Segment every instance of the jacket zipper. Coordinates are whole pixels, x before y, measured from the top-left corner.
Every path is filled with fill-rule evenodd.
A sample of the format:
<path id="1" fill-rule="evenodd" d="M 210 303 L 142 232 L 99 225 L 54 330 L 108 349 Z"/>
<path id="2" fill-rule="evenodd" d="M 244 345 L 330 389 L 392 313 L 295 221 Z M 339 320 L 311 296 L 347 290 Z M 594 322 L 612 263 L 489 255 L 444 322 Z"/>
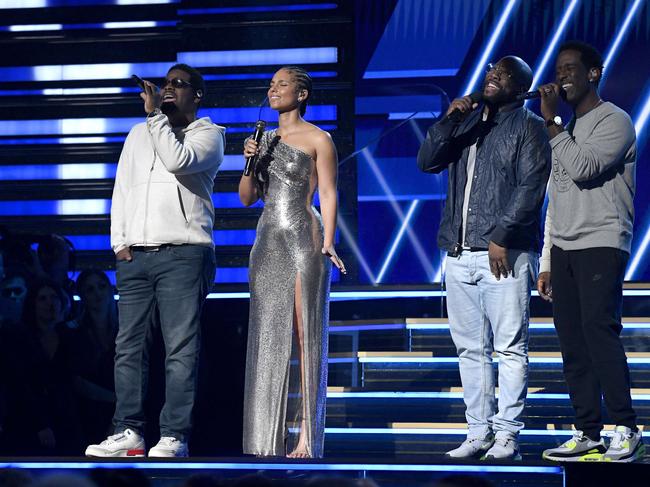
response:
<path id="1" fill-rule="evenodd" d="M 150 185 L 152 174 L 154 169 L 156 154 L 155 149 L 153 149 L 153 158 L 151 166 L 149 171 L 146 190 L 145 203 L 144 219 L 143 234 L 144 245 L 147 246 L 147 237 L 146 233 L 148 214 L 148 205 L 149 201 Z"/>

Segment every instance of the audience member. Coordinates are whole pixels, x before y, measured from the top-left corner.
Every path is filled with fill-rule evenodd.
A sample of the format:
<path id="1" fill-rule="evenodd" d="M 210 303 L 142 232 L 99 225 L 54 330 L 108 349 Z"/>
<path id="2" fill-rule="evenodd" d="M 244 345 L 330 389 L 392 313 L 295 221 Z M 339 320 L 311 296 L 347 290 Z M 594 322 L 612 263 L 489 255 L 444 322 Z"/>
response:
<path id="1" fill-rule="evenodd" d="M 79 275 L 76 284 L 81 303 L 79 316 L 77 320 L 79 327 L 76 333 L 72 334 L 70 346 L 71 354 L 69 358 L 74 379 L 73 383 L 78 403 L 79 419 L 84 436 L 84 445 L 99 437 L 106 437 L 110 432 L 115 400 L 114 380 L 113 376 L 115 349 L 115 340 L 118 328 L 117 307 L 114 298 L 114 289 L 105 273 L 98 270 L 85 270 Z"/>
<path id="2" fill-rule="evenodd" d="M 29 454 L 33 455 L 72 454 L 77 452 L 81 446 L 77 416 L 72 398 L 71 377 L 68 360 L 72 356 L 68 346 L 75 331 L 64 319 L 67 300 L 65 293 L 54 281 L 41 280 L 29 287 L 25 300 L 22 323 L 14 332 L 5 335 L 6 341 L 3 345 L 3 358 L 11 367 L 11 373 L 6 376 L 9 401 L 5 424 L 5 440 L 13 455 Z"/>

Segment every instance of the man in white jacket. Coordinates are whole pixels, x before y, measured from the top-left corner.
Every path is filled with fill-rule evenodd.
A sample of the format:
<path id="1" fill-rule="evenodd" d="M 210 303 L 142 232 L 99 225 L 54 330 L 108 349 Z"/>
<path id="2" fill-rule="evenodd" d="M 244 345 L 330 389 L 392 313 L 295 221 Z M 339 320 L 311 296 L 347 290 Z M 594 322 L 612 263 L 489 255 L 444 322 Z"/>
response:
<path id="1" fill-rule="evenodd" d="M 126 140 L 119 160 L 111 207 L 111 246 L 116 255 L 117 283 L 119 294 L 119 331 L 116 341 L 115 377 L 116 408 L 113 420 L 115 433 L 97 445 L 89 445 L 85 455 L 104 457 L 145 456 L 146 450 L 143 435 L 145 420 L 143 409 L 148 375 L 148 334 L 154 315 L 158 314 L 166 353 L 166 399 L 160 415 L 160 441 L 148 452 L 151 457 L 179 457 L 188 455 L 187 445 L 195 396 L 200 337 L 200 318 L 201 306 L 214 280 L 215 258 L 212 236 L 214 209 L 211 197 L 215 177 L 224 156 L 225 129 L 212 123 L 208 117 L 197 119 L 196 114 L 206 88 L 199 71 L 184 64 L 177 64 L 170 69 L 160 90 L 152 83 L 145 81 L 142 96 L 147 120 L 133 127 Z"/>

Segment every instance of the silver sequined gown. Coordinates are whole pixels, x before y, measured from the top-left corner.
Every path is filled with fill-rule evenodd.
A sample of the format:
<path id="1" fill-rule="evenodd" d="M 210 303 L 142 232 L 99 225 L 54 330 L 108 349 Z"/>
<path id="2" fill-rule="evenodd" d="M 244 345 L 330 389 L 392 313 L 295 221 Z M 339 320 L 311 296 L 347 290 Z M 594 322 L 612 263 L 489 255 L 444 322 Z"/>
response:
<path id="1" fill-rule="evenodd" d="M 265 133 L 260 145 L 260 160 L 268 163 L 268 189 L 264 198 L 265 206 L 257 226 L 256 239 L 250 255 L 249 278 L 251 295 L 245 383 L 243 453 L 265 456 L 284 456 L 292 451 L 297 441 L 302 419 L 306 424 L 306 448 L 311 457 L 323 457 L 327 370 L 329 295 L 331 261 L 321 253 L 323 242 L 323 225 L 320 215 L 312 204 L 314 192 L 312 177 L 316 169 L 314 160 L 307 154 L 282 142 L 271 131 Z M 299 360 L 296 347 L 297 337 L 294 328 L 294 294 L 297 278 L 301 288 L 304 344 L 303 361 Z M 300 363 L 303 367 L 304 387 L 301 387 Z"/>

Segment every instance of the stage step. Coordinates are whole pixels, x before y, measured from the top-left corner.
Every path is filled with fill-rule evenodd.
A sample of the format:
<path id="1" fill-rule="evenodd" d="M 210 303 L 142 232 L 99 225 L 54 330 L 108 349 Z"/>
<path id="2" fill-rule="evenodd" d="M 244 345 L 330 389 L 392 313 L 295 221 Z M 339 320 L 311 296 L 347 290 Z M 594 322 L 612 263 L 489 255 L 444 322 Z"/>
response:
<path id="1" fill-rule="evenodd" d="M 361 389 L 328 388 L 327 415 L 327 425 L 334 427 L 383 427 L 395 423 L 411 422 L 424 423 L 430 422 L 447 423 L 465 422 L 465 408 L 462 397 L 462 390 L 431 392 L 386 391 L 365 391 Z M 573 422 L 574 414 L 567 394 L 557 393 L 547 393 L 542 389 L 534 388 L 529 390 L 522 420 L 528 428 L 541 429 L 568 429 Z M 633 394 L 633 403 L 638 416 L 638 424 L 648 424 L 650 420 L 650 394 L 648 390 L 634 389 Z M 605 421 L 609 420 L 605 414 Z"/>
<path id="2" fill-rule="evenodd" d="M 331 352 L 362 351 L 432 351 L 439 355 L 455 355 L 456 351 L 449 332 L 449 322 L 447 318 L 409 318 L 401 320 L 368 320 L 334 321 L 330 323 L 329 342 Z M 650 318 L 646 317 L 635 318 L 629 317 L 623 319 L 622 341 L 626 350 L 634 352 L 650 352 Z M 560 349 L 552 318 L 548 317 L 531 318 L 529 330 L 529 350 L 534 351 L 556 351 Z"/>
<path id="3" fill-rule="evenodd" d="M 441 457 L 448 451 L 459 445 L 464 439 L 467 433 L 466 423 L 395 423 L 389 426 L 373 428 L 355 427 L 338 428 L 330 427 L 326 428 L 325 448 L 327 455 L 335 455 L 352 456 L 365 454 L 377 458 L 414 458 L 432 455 Z M 568 429 L 545 429 L 525 428 L 520 434 L 519 443 L 523 461 L 540 461 L 543 450 L 559 445 L 571 437 L 572 431 Z M 645 438 L 650 437 L 650 432 L 643 432 Z M 611 424 L 607 429 L 612 429 Z"/>

